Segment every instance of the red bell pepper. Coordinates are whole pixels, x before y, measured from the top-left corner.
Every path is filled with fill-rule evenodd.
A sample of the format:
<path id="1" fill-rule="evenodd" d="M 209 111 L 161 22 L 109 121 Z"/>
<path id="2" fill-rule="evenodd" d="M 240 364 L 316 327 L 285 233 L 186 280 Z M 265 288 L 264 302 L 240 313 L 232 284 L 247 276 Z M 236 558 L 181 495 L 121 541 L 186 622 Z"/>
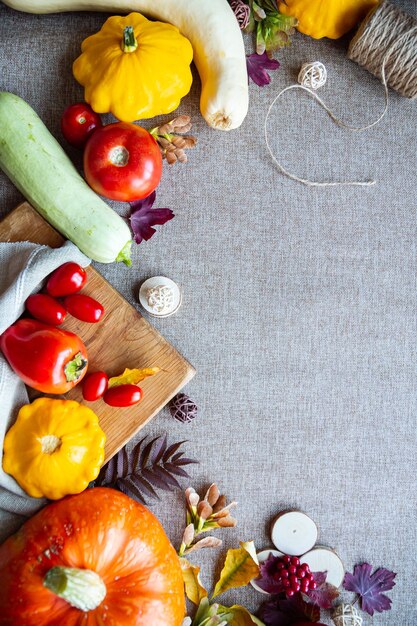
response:
<path id="1" fill-rule="evenodd" d="M 87 370 L 88 359 L 86 349 L 80 338 L 73 333 L 30 319 L 21 319 L 11 326 L 1 335 L 0 342 L 1 349 L 10 366 L 21 379 L 29 386 L 44 393 L 53 394 L 62 394 L 74 387 L 84 376 Z"/>

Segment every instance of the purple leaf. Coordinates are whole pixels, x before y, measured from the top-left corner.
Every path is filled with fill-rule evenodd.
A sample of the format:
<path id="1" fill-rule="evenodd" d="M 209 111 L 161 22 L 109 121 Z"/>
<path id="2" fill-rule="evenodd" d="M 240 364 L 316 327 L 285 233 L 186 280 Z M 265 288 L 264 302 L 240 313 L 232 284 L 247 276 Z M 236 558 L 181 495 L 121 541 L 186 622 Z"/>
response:
<path id="1" fill-rule="evenodd" d="M 301 622 L 318 622 L 320 618 L 320 609 L 312 604 L 307 604 L 302 598 L 300 594 L 296 594 L 291 598 L 281 598 L 276 596 L 267 601 L 261 606 L 260 613 L 260 617 L 266 626 L 291 626 Z"/>
<path id="2" fill-rule="evenodd" d="M 164 224 L 175 216 L 171 209 L 165 208 L 154 209 L 152 208 L 156 198 L 155 190 L 152 194 L 142 200 L 135 201 L 130 203 L 131 208 L 130 221 L 136 243 L 139 244 L 144 240 L 149 240 L 156 231 L 152 226 Z"/>
<path id="3" fill-rule="evenodd" d="M 306 595 L 313 604 L 323 609 L 328 609 L 332 608 L 334 600 L 339 596 L 339 592 L 336 587 L 326 582 L 327 572 L 315 572 L 312 574 L 317 585 L 316 589 L 310 589 Z"/>
<path id="4" fill-rule="evenodd" d="M 265 52 L 260 55 L 256 53 L 247 56 L 247 61 L 248 81 L 250 79 L 260 87 L 270 84 L 271 78 L 267 71 L 268 70 L 276 70 L 281 66 L 277 60 L 269 58 L 267 53 Z"/>
<path id="5" fill-rule="evenodd" d="M 361 600 L 361 608 L 371 616 L 374 614 L 374 611 L 381 612 L 391 609 L 391 599 L 381 592 L 392 589 L 395 584 L 394 580 L 396 573 L 384 568 L 379 568 L 371 575 L 372 567 L 369 563 L 356 564 L 353 573 L 346 573 L 343 583 L 343 587 L 348 591 L 354 592 L 358 594 Z"/>
<path id="6" fill-rule="evenodd" d="M 275 576 L 278 572 L 277 563 L 281 562 L 281 558 L 270 554 L 264 562 L 260 564 L 259 571 L 260 569 L 260 575 L 255 581 L 258 586 L 264 591 L 271 594 L 278 594 L 284 591 L 284 589 L 281 580 L 276 580 Z"/>

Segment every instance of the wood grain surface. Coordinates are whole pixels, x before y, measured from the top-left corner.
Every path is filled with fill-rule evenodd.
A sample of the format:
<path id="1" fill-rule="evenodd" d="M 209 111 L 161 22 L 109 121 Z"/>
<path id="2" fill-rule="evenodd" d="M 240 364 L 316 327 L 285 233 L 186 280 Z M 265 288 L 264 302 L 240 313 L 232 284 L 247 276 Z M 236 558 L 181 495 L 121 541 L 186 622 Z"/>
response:
<path id="1" fill-rule="evenodd" d="M 105 315 L 99 324 L 90 324 L 82 322 L 68 315 L 62 327 L 79 335 L 85 343 L 89 358 L 89 371 L 104 370 L 110 376 L 118 375 L 126 368 L 160 367 L 162 371 L 140 383 L 144 393 L 143 399 L 137 406 L 126 408 L 113 408 L 105 404 L 102 400 L 92 403 L 83 401 L 79 385 L 64 396 L 84 403 L 92 408 L 99 417 L 100 424 L 107 436 L 106 449 L 106 461 L 110 458 L 122 447 L 194 376 L 195 370 L 140 314 L 135 308 L 131 305 L 92 267 L 87 267 L 88 282 L 82 292 L 99 300 L 105 308 Z M 15 209 L 0 222 L 0 241 L 30 241 L 58 248 L 65 240 L 25 201 Z"/>

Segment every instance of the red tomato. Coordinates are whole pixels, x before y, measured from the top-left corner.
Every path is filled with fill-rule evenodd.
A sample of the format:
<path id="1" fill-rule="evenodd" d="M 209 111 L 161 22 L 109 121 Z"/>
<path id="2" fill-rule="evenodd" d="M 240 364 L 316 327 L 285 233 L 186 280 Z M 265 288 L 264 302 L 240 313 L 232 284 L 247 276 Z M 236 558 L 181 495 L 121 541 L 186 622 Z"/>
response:
<path id="1" fill-rule="evenodd" d="M 108 378 L 107 374 L 103 371 L 98 371 L 87 375 L 84 380 L 82 390 L 83 398 L 88 401 L 95 401 L 102 397 L 107 390 L 108 386 Z"/>
<path id="2" fill-rule="evenodd" d="M 137 404 L 142 399 L 143 395 L 141 388 L 136 385 L 130 384 L 126 384 L 112 387 L 106 391 L 103 398 L 104 402 L 109 405 L 115 407 L 128 407 Z"/>
<path id="3" fill-rule="evenodd" d="M 82 321 L 93 323 L 99 322 L 104 313 L 104 307 L 96 300 L 86 295 L 80 294 L 74 294 L 68 296 L 64 299 L 64 303 L 67 310 L 72 316 Z"/>
<path id="4" fill-rule="evenodd" d="M 72 145 L 79 148 L 83 148 L 87 140 L 93 131 L 102 126 L 102 122 L 100 116 L 92 110 L 88 104 L 84 103 L 77 103 L 68 107 L 64 112 L 61 119 L 61 127 L 62 133 L 66 140 Z"/>
<path id="5" fill-rule="evenodd" d="M 64 322 L 66 315 L 66 310 L 59 302 L 50 296 L 45 294 L 33 294 L 26 299 L 25 306 L 29 313 L 36 319 L 47 324 L 54 326 L 58 326 Z"/>
<path id="6" fill-rule="evenodd" d="M 141 127 L 130 123 L 119 122 L 107 125 L 97 130 L 88 141 L 84 153 L 84 170 L 87 182 L 97 193 L 110 199 L 128 202 L 145 198 L 151 194 L 159 184 L 162 172 L 162 157 L 157 143 L 150 133 Z"/>
<path id="7" fill-rule="evenodd" d="M 52 273 L 47 282 L 46 289 L 49 295 L 55 297 L 66 296 L 78 292 L 85 284 L 87 280 L 86 271 L 79 265 L 73 262 L 67 262 L 58 268 Z"/>

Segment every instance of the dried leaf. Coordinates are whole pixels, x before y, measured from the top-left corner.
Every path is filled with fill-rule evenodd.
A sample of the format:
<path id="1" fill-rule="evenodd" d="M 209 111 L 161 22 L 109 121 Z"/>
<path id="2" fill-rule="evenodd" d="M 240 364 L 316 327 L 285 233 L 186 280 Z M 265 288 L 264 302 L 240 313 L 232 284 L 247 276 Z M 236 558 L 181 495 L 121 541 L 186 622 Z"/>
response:
<path id="1" fill-rule="evenodd" d="M 147 436 L 141 440 L 129 452 L 125 447 L 102 468 L 96 480 L 89 486 L 106 486 L 116 488 L 145 504 L 147 499 L 159 499 L 156 488 L 167 491 L 172 491 L 181 487 L 177 477 L 189 477 L 183 466 L 197 461 L 183 457 L 183 451 L 177 459 L 170 458 L 173 451 L 177 451 L 184 442 L 177 442 L 167 447 L 167 438 L 166 433 L 147 442 Z M 166 457 L 170 461 L 165 461 Z"/>
<path id="2" fill-rule="evenodd" d="M 227 553 L 225 562 L 218 581 L 215 587 L 213 598 L 225 592 L 226 590 L 247 585 L 251 580 L 259 575 L 259 566 L 256 557 L 256 553 L 253 542 L 241 542 L 239 549 L 229 549 Z"/>
<path id="3" fill-rule="evenodd" d="M 118 376 L 110 378 L 108 384 L 109 388 L 127 384 L 132 384 L 136 385 L 143 380 L 156 374 L 160 371 L 160 367 L 152 367 L 154 368 L 132 369 L 126 368 L 122 374 Z"/>
<path id="4" fill-rule="evenodd" d="M 156 209 L 152 208 L 156 198 L 155 190 L 151 195 L 142 200 L 135 201 L 130 203 L 131 211 L 129 219 L 134 235 L 135 242 L 139 244 L 144 240 L 149 240 L 155 233 L 154 225 L 162 225 L 175 217 L 171 209 L 165 208 L 160 208 Z"/>
<path id="5" fill-rule="evenodd" d="M 391 609 L 391 599 L 381 592 L 391 590 L 396 584 L 394 580 L 397 574 L 385 568 L 379 568 L 371 575 L 372 565 L 365 563 L 355 565 L 353 573 L 346 573 L 343 583 L 344 589 L 357 593 L 360 597 L 362 610 L 372 616 L 375 611 L 380 612 L 386 611 Z"/>
<path id="6" fill-rule="evenodd" d="M 198 606 L 203 598 L 207 597 L 208 593 L 202 584 L 199 575 L 201 569 L 197 566 L 193 565 L 186 559 L 183 556 L 180 561 L 185 587 L 186 594 L 190 601 Z"/>

